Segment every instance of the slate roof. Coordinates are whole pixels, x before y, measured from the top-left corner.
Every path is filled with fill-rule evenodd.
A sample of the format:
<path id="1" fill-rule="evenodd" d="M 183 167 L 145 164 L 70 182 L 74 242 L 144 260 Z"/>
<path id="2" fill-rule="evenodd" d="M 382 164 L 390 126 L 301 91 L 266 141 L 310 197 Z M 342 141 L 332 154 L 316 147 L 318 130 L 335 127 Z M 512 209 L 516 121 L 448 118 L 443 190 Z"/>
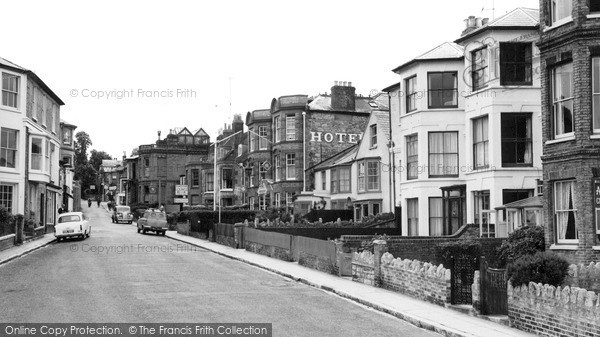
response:
<path id="1" fill-rule="evenodd" d="M 392 71 L 396 72 L 413 63 L 421 61 L 441 60 L 452 59 L 460 59 L 464 57 L 464 47 L 457 44 L 453 42 L 444 42 L 436 47 L 399 66 Z"/>
<path id="2" fill-rule="evenodd" d="M 536 28 L 539 24 L 539 10 L 535 9 L 519 7 L 511 11 L 500 17 L 489 22 L 485 25 L 472 31 L 456 40 L 457 43 L 487 30 L 519 27 L 528 28 Z"/>
<path id="3" fill-rule="evenodd" d="M 389 111 L 384 111 L 378 110 L 372 112 L 372 117 L 373 115 L 376 120 L 377 126 L 377 132 L 381 132 L 385 135 L 385 139 L 389 139 L 391 138 L 390 133 L 390 123 L 389 119 L 390 115 Z"/>
<path id="4" fill-rule="evenodd" d="M 26 74 L 31 80 L 35 82 L 39 85 L 60 105 L 64 105 L 64 103 L 36 74 L 32 71 L 19 66 L 12 62 L 0 57 L 0 65 L 13 70 L 19 72 Z"/>
<path id="5" fill-rule="evenodd" d="M 542 196 L 535 196 L 533 197 L 532 197 L 520 200 L 510 203 L 504 205 L 496 208 L 496 209 L 517 208 L 530 208 L 528 207 L 535 208 L 542 208 L 543 206 L 543 201 Z"/>
<path id="6" fill-rule="evenodd" d="M 357 143 L 356 145 L 351 146 L 334 155 L 307 169 L 307 170 L 314 169 L 315 171 L 327 169 L 327 168 L 338 165 L 347 163 L 351 163 L 354 159 L 359 147 Z"/>
<path id="7" fill-rule="evenodd" d="M 29 70 L 24 68 L 20 66 L 19 66 L 12 62 L 0 57 L 0 64 L 8 67 L 17 69 L 23 71 L 27 71 Z"/>

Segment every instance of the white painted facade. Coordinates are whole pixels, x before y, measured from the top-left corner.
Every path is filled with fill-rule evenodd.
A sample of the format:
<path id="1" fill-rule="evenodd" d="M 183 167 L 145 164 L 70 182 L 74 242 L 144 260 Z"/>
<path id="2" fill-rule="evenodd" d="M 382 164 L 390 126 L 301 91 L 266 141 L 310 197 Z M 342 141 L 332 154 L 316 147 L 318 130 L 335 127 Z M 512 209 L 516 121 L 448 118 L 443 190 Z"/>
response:
<path id="1" fill-rule="evenodd" d="M 461 216 L 460 225 L 475 223 L 480 225 L 482 236 L 504 237 L 513 229 L 507 227 L 504 214 L 494 209 L 514 200 L 507 200 L 517 196 L 535 196 L 538 182 L 542 177 L 541 162 L 540 158 L 542 154 L 541 133 L 540 84 L 538 51 L 535 45 L 536 29 L 484 29 L 467 39 L 458 40 L 464 51 L 464 57 L 461 61 L 454 58 L 427 60 L 416 59 L 396 69 L 400 79 L 400 88 L 389 92 L 392 101 L 391 110 L 396 172 L 396 202 L 401 208 L 403 235 L 436 236 L 430 212 L 436 213 L 430 206 L 431 198 L 441 198 L 443 186 L 464 190 L 459 212 Z M 531 45 L 531 83 L 516 85 L 504 85 L 500 83 L 501 66 L 499 48 L 506 42 L 517 42 Z M 458 175 L 443 177 L 431 177 L 430 172 L 430 147 L 428 136 L 431 132 L 449 132 L 458 132 Z M 459 74 L 458 83 L 458 103 L 456 108 L 432 109 L 428 107 L 428 72 L 455 71 Z M 473 57 L 472 52 L 486 46 L 487 65 L 485 86 L 474 91 L 472 83 Z M 408 180 L 407 163 L 407 138 L 416 134 L 418 141 L 417 151 L 419 171 L 416 178 Z M 407 79 L 417 75 L 417 97 L 415 110 L 407 112 Z M 454 214 L 450 215 L 452 206 L 443 199 L 443 220 L 444 226 Z M 487 139 L 476 146 L 475 130 L 479 126 L 488 134 Z M 506 135 L 517 129 L 528 129 L 527 135 L 511 141 Z M 509 152 L 511 142 L 522 144 L 528 150 Z M 487 148 L 482 156 L 475 158 L 475 149 Z M 512 122 L 519 124 L 514 128 L 508 127 Z M 482 117 L 487 117 L 487 128 L 483 122 Z M 417 215 L 413 210 L 417 199 Z M 513 163 L 506 158 L 516 157 Z M 486 165 L 480 165 L 484 157 Z"/>

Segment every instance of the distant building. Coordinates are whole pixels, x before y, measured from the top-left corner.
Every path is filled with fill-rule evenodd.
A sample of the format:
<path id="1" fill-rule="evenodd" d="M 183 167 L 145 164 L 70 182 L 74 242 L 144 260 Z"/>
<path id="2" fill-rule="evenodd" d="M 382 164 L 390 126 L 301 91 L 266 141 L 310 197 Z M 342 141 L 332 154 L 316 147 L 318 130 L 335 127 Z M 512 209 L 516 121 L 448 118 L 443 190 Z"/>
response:
<path id="1" fill-rule="evenodd" d="M 75 154 L 74 131 L 78 127 L 65 121 L 61 120 L 60 123 L 60 145 L 59 162 L 61 170 L 60 171 L 60 180 L 63 191 L 62 200 L 62 204 L 66 205 L 68 210 L 72 210 L 75 211 L 80 210 L 80 204 L 74 199 L 80 200 L 80 193 L 78 196 L 74 190 L 74 156 Z"/>
<path id="2" fill-rule="evenodd" d="M 572 263 L 588 263 L 600 260 L 600 0 L 555 0 L 541 2 L 540 26 L 541 36 L 539 43 L 541 66 L 540 71 L 542 91 L 543 150 L 543 199 L 547 249 L 562 255 Z"/>
<path id="3" fill-rule="evenodd" d="M 170 130 L 169 134 L 163 139 L 159 139 L 153 144 L 138 146 L 137 158 L 131 157 L 127 160 L 131 169 L 135 169 L 135 178 L 129 177 L 129 189 L 136 189 L 136 193 L 130 192 L 131 197 L 137 197 L 129 202 L 134 203 L 141 203 L 171 205 L 175 203 L 175 198 L 182 197 L 176 195 L 175 186 L 183 184 L 186 173 L 186 166 L 189 162 L 189 157 L 207 158 L 209 153 L 210 137 L 203 129 L 192 131 L 184 127 Z"/>
<path id="4" fill-rule="evenodd" d="M 4 59 L 0 58 L 0 72 L 2 76 L 0 106 L 0 205 L 6 208 L 13 214 L 23 214 L 26 219 L 32 219 L 36 225 L 35 232 L 44 231 L 46 225 L 55 225 L 58 209 L 62 205 L 63 189 L 60 179 L 59 155 L 62 142 L 60 138 L 60 106 L 64 105 L 61 99 L 33 72 Z"/>
<path id="5" fill-rule="evenodd" d="M 127 168 L 124 162 L 120 160 L 105 160 L 102 161 L 99 171 L 100 180 L 98 186 L 100 186 L 102 194 L 102 200 L 115 203 L 118 205 L 125 205 L 126 203 Z"/>
<path id="6" fill-rule="evenodd" d="M 271 193 L 267 193 L 272 191 L 273 178 L 272 174 L 273 170 L 271 158 L 273 140 L 271 115 L 269 109 L 255 110 L 246 114 L 246 124 L 248 128 L 247 135 L 247 139 L 240 149 L 242 151 L 238 160 L 243 173 L 243 184 L 246 201 L 250 209 L 266 209 L 272 205 Z M 246 149 L 246 155 L 243 154 Z"/>

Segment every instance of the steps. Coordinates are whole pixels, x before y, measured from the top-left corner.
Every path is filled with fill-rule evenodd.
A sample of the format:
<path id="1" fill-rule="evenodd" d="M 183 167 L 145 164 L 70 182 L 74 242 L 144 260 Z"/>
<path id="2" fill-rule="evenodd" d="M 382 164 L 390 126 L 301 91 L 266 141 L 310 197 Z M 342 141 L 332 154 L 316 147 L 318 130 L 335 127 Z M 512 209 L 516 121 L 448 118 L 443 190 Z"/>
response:
<path id="1" fill-rule="evenodd" d="M 510 323 L 507 315 L 484 315 L 478 314 L 476 310 L 474 309 L 472 305 L 462 304 L 458 305 L 452 304 L 446 304 L 445 307 L 452 310 L 456 311 L 472 316 L 490 321 L 495 323 L 504 325 L 510 327 Z"/>

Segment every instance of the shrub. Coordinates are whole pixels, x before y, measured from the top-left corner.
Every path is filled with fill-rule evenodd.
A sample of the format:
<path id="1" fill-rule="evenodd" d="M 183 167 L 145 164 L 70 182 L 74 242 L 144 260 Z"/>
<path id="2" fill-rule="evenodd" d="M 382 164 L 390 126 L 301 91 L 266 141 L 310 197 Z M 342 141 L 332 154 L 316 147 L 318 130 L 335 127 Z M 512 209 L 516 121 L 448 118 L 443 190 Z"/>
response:
<path id="1" fill-rule="evenodd" d="M 15 218 L 11 213 L 10 214 L 6 208 L 0 206 L 0 236 L 11 234 L 14 232 L 14 224 Z"/>
<path id="2" fill-rule="evenodd" d="M 459 240 L 441 243 L 436 249 L 437 261 L 442 261 L 445 268 L 451 268 L 451 262 L 453 256 L 464 255 L 468 255 L 474 258 L 479 258 L 482 253 L 482 247 L 480 242 L 474 240 L 464 239 Z"/>
<path id="3" fill-rule="evenodd" d="M 538 252 L 545 250 L 544 228 L 541 226 L 532 226 L 528 225 L 517 229 L 510 234 L 507 241 L 503 242 L 501 246 L 499 247 L 497 252 L 499 265 L 503 267 L 519 258 L 520 257 L 526 255 L 532 255 Z"/>
<path id="4" fill-rule="evenodd" d="M 513 286 L 527 285 L 531 282 L 546 284 L 557 286 L 561 285 L 568 273 L 569 263 L 563 258 L 548 252 L 538 252 L 534 255 L 524 255 L 508 265 L 508 276 L 511 281 Z"/>

